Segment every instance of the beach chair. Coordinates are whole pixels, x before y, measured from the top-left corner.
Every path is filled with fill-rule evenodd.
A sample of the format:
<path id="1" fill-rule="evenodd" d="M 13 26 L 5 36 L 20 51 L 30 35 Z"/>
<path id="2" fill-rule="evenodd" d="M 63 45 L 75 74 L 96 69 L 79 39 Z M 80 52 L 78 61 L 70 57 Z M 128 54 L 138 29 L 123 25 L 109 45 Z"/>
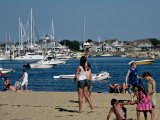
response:
<path id="1" fill-rule="evenodd" d="M 15 88 L 18 90 L 20 88 L 21 82 L 19 80 L 15 82 Z"/>
<path id="2" fill-rule="evenodd" d="M 117 88 L 113 88 L 109 86 L 110 87 L 109 90 L 110 88 L 109 92 L 112 93 L 122 93 L 122 89 Z"/>

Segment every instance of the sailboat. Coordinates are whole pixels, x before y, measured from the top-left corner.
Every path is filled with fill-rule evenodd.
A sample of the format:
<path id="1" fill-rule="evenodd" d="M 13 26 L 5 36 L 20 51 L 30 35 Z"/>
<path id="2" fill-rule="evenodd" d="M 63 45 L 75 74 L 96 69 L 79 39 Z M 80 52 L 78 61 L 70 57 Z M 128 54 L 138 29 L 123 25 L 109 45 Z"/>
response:
<path id="1" fill-rule="evenodd" d="M 34 27 L 35 29 L 34 24 L 34 23 L 32 9 L 31 7 L 30 16 L 30 23 L 28 20 L 27 23 L 24 27 L 21 20 L 20 19 L 19 17 L 19 56 L 15 57 L 15 60 L 40 60 L 44 59 L 44 56 L 42 55 L 37 55 L 36 53 L 32 52 L 25 52 L 23 56 L 20 55 L 20 51 L 23 50 L 24 50 L 24 47 L 23 43 L 25 39 L 25 38 L 29 41 L 27 41 L 29 45 L 28 48 L 29 49 L 33 50 L 34 48 L 33 42 L 34 34 Z"/>
<path id="2" fill-rule="evenodd" d="M 55 48 L 55 41 L 56 43 L 54 36 L 54 31 L 53 20 L 52 20 L 51 35 L 51 44 L 54 43 L 54 51 L 55 52 L 52 52 L 52 56 L 45 57 L 45 58 L 41 60 L 36 63 L 31 63 L 23 66 L 25 67 L 33 69 L 42 68 L 53 68 L 56 66 L 54 65 L 61 64 L 65 64 L 66 62 L 66 60 L 62 60 L 56 59 Z M 45 38 L 46 40 L 50 38 L 48 37 Z M 53 53 L 55 54 L 54 56 Z"/>

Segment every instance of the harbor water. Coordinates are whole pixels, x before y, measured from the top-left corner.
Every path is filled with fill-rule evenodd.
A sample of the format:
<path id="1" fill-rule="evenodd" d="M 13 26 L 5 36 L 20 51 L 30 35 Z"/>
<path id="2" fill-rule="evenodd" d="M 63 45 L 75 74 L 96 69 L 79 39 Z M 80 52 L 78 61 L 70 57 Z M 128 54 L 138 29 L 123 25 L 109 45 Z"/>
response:
<path id="1" fill-rule="evenodd" d="M 62 75 L 75 74 L 76 70 L 80 63 L 80 59 L 73 59 L 67 61 L 66 64 L 58 65 L 55 66 L 55 68 L 49 69 L 26 69 L 29 76 L 29 80 L 28 87 L 30 90 L 37 91 L 52 91 L 69 92 L 77 91 L 77 87 L 73 85 L 75 84 L 73 79 L 53 79 L 53 76 Z M 131 66 L 127 63 L 133 60 L 142 60 L 140 59 L 131 58 L 113 57 L 90 57 L 89 56 L 88 61 L 91 65 L 92 74 L 93 73 L 98 73 L 104 71 L 108 71 L 111 77 L 103 81 L 95 81 L 91 84 L 93 84 L 93 92 L 108 92 L 109 90 L 108 84 L 110 84 L 114 82 L 121 84 L 125 82 L 125 78 L 127 73 Z M 6 75 L 11 82 L 13 86 L 15 82 L 21 78 L 23 74 L 22 69 L 23 71 L 23 65 L 27 63 L 37 62 L 35 60 L 29 61 L 19 61 L 13 60 L 11 61 L 0 61 L 0 65 L 1 65 L 3 69 L 14 69 L 15 71 L 16 72 L 11 72 L 7 74 Z M 151 65 L 137 65 L 138 73 L 139 77 L 140 76 L 144 73 L 142 72 L 150 72 L 154 79 L 156 80 L 157 90 L 158 94 L 160 91 L 160 64 L 160 60 L 155 60 L 155 62 Z M 3 80 L 1 80 L 0 83 L 0 90 L 3 90 L 4 86 L 3 84 Z M 146 80 L 142 79 L 144 85 L 146 85 Z"/>

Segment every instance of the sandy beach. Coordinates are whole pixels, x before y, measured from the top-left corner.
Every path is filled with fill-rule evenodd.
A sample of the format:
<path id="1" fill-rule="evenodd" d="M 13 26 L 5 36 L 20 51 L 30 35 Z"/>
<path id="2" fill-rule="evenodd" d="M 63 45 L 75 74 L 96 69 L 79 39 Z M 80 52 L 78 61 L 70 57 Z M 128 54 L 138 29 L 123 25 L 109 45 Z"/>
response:
<path id="1" fill-rule="evenodd" d="M 109 110 L 111 106 L 109 101 L 113 98 L 115 98 L 119 100 L 130 100 L 130 95 L 128 94 L 122 95 L 124 94 L 120 94 L 98 93 L 93 93 L 92 96 L 92 102 L 95 108 L 95 112 L 90 112 L 90 108 L 87 102 L 86 104 L 84 99 L 83 102 L 83 112 L 81 113 L 77 113 L 78 111 L 78 97 L 76 92 L 0 92 L 0 120 L 105 120 L 107 117 Z M 136 119 L 136 105 L 129 105 L 125 106 L 127 109 L 127 114 L 128 118 L 131 118 Z M 156 114 L 160 113 L 160 105 L 158 104 L 155 110 L 156 110 Z M 110 120 L 112 120 L 116 117 L 112 113 Z M 160 103 L 160 94 L 158 94 L 158 103 Z M 141 120 L 145 119 L 144 118 L 142 112 L 141 114 Z M 150 120 L 150 115 L 148 112 L 148 117 Z M 158 120 L 160 119 L 160 114 L 157 119 Z"/>

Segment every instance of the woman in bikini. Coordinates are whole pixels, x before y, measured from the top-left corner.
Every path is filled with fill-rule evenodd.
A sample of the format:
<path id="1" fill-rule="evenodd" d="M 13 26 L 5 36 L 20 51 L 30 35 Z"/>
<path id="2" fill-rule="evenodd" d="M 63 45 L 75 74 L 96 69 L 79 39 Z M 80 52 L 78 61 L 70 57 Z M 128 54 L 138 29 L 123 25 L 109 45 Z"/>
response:
<path id="1" fill-rule="evenodd" d="M 126 120 L 124 119 L 130 120 L 132 119 L 128 119 L 126 117 L 126 108 L 125 110 L 123 106 L 125 105 L 129 105 L 131 103 L 129 102 L 124 103 L 123 101 L 117 101 L 116 99 L 112 99 L 111 102 L 112 107 L 111 107 L 107 117 L 107 120 L 109 120 L 110 117 L 112 112 L 115 113 L 116 117 L 117 120 Z"/>

